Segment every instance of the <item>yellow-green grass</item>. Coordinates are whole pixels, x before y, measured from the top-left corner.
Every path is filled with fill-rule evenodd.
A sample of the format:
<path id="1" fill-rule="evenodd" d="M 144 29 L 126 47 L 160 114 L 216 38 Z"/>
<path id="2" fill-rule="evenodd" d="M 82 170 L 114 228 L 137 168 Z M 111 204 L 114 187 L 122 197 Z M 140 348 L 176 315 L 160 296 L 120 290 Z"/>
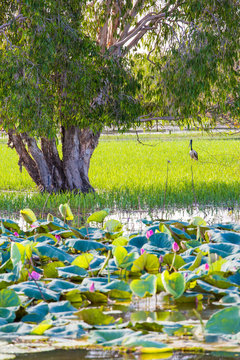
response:
<path id="1" fill-rule="evenodd" d="M 62 202 L 69 200 L 72 207 L 77 210 L 79 208 L 89 210 L 106 207 L 123 209 L 150 208 L 159 208 L 163 206 L 166 181 L 167 161 L 171 161 L 168 165 L 168 180 L 165 206 L 189 206 L 195 203 L 192 184 L 192 168 L 197 202 L 201 205 L 230 206 L 239 202 L 240 188 L 239 184 L 240 162 L 240 142 L 237 136 L 200 136 L 194 137 L 193 148 L 199 153 L 199 162 L 190 159 L 188 146 L 190 134 L 182 135 L 178 137 L 174 137 L 161 135 L 152 137 L 145 135 L 145 146 L 136 141 L 136 137 L 131 138 L 123 136 L 115 138 L 111 136 L 103 136 L 93 155 L 90 168 L 90 180 L 97 192 L 86 197 L 67 194 L 49 197 L 44 210 L 55 208 Z M 2 140 L 0 144 L 0 155 L 1 159 L 0 166 L 0 209 L 9 211 L 27 206 L 41 210 L 46 200 L 47 194 L 43 195 L 36 193 L 37 189 L 25 170 L 20 173 L 18 166 L 18 159 L 15 151 L 7 148 L 6 141 Z M 17 191 L 17 193 L 9 193 L 9 191 Z M 34 194 L 26 195 L 26 191 Z"/>

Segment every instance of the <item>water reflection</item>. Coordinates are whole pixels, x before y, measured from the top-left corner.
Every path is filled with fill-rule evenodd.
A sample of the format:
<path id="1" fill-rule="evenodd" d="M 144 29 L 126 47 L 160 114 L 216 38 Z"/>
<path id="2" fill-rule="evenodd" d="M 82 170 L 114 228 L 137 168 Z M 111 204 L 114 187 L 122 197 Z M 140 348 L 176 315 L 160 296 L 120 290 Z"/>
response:
<path id="1" fill-rule="evenodd" d="M 31 360 L 45 360 L 46 358 L 49 360 L 95 360 L 99 359 L 110 360 L 159 360 L 163 359 L 174 360 L 220 360 L 239 359 L 239 354 L 229 354 L 220 352 L 216 353 L 197 354 L 185 353 L 179 353 L 171 354 L 173 353 L 155 354 L 120 354 L 116 352 L 109 351 L 95 350 L 91 350 L 89 351 L 80 349 L 82 350 L 58 350 L 51 352 L 46 352 L 31 354 Z M 25 360 L 29 359 L 29 354 L 23 354 L 25 355 L 20 355 L 15 358 L 17 360 Z"/>
<path id="2" fill-rule="evenodd" d="M 121 211 L 112 213 L 108 218 L 119 220 L 123 224 L 126 231 L 128 232 L 143 231 L 147 227 L 141 221 L 141 219 L 154 220 L 160 219 L 169 220 L 184 221 L 188 221 L 194 217 L 198 216 L 204 219 L 209 225 L 215 223 L 240 223 L 240 209 L 238 208 L 229 210 L 228 208 L 221 207 L 215 207 L 210 205 L 210 206 L 199 207 L 179 208 L 170 207 L 164 211 L 160 210 L 154 209 L 148 211 L 142 210 L 137 210 Z"/>

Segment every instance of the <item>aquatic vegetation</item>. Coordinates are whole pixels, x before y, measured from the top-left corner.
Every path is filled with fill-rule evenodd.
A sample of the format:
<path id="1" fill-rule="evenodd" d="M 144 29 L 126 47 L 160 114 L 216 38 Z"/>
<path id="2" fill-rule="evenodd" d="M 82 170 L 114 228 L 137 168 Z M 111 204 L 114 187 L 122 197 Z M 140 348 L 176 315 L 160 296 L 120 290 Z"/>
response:
<path id="1" fill-rule="evenodd" d="M 24 229 L 11 219 L 1 219 L 0 238 L 1 265 L 0 270 L 0 337 L 12 340 L 25 335 L 43 336 L 50 338 L 79 339 L 79 347 L 84 338 L 84 344 L 105 346 L 128 351 L 155 352 L 170 352 L 175 350 L 195 348 L 197 340 L 199 350 L 209 349 L 209 341 L 211 341 L 211 350 L 225 347 L 229 351 L 240 352 L 239 342 L 240 330 L 240 226 L 235 224 L 214 224 L 210 226 L 198 216 L 189 222 L 153 220 L 142 220 L 147 224 L 143 233 L 125 234 L 121 223 L 117 220 L 107 219 L 108 212 L 104 210 L 91 215 L 81 228 L 72 226 L 66 219 L 66 213 L 62 211 L 63 220 L 52 215 L 40 220 L 28 209 L 20 211 L 26 222 Z M 151 301 L 151 312 L 147 303 Z M 185 317 L 188 310 L 190 317 Z"/>

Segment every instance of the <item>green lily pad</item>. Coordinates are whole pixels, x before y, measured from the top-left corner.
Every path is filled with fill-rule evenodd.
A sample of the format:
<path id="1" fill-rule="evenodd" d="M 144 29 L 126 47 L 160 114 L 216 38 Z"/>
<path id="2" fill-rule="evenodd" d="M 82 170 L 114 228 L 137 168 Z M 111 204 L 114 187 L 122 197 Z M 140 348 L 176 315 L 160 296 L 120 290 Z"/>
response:
<path id="1" fill-rule="evenodd" d="M 130 285 L 130 287 L 134 294 L 142 298 L 148 296 L 154 295 L 156 293 L 157 285 L 157 279 L 155 275 L 150 275 L 145 279 L 137 279 L 132 281 Z"/>
<path id="2" fill-rule="evenodd" d="M 111 316 L 103 313 L 102 309 L 100 308 L 92 308 L 88 309 L 83 309 L 75 313 L 76 316 L 85 322 L 91 325 L 106 325 L 111 324 L 115 322 L 115 319 Z"/>
<path id="3" fill-rule="evenodd" d="M 139 258 L 134 261 L 131 270 L 131 272 L 141 272 L 144 270 L 149 273 L 157 273 L 159 269 L 159 260 L 157 256 L 153 254 L 149 254 L 145 252 L 139 257 Z"/>
<path id="4" fill-rule="evenodd" d="M 105 218 L 109 213 L 110 212 L 106 210 L 103 210 L 95 212 L 88 217 L 87 222 L 87 223 L 94 222 L 102 223 Z"/>
<path id="5" fill-rule="evenodd" d="M 179 298 L 184 292 L 185 289 L 185 285 L 184 276 L 180 273 L 175 272 L 171 274 L 166 270 L 162 273 L 162 280 L 164 287 L 166 291 L 167 292 L 174 296 L 175 299 Z"/>
<path id="6" fill-rule="evenodd" d="M 213 314 L 207 322 L 205 327 L 206 333 L 215 334 L 236 334 L 240 332 L 240 306 L 234 306 L 232 307 L 223 309 Z"/>
<path id="7" fill-rule="evenodd" d="M 20 305 L 21 303 L 19 297 L 14 290 L 10 289 L 4 289 L 0 290 L 0 307 L 5 308 L 16 306 Z"/>

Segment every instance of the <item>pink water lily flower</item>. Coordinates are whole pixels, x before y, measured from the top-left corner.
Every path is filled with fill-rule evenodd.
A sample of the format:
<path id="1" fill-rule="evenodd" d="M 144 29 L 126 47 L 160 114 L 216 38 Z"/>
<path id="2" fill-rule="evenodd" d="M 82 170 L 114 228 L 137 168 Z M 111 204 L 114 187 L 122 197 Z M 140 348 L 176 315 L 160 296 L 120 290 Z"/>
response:
<path id="1" fill-rule="evenodd" d="M 209 268 L 209 264 L 207 262 L 205 265 L 205 270 L 207 270 L 208 272 Z"/>
<path id="2" fill-rule="evenodd" d="M 172 246 L 172 248 L 174 252 L 178 252 L 179 250 L 180 249 L 178 244 L 176 243 L 178 242 L 174 242 Z"/>
<path id="3" fill-rule="evenodd" d="M 32 228 L 36 228 L 37 226 L 38 225 L 31 224 L 30 227 Z"/>
<path id="4" fill-rule="evenodd" d="M 55 237 L 58 243 L 61 239 L 61 236 L 57 234 L 56 236 L 55 234 Z"/>
<path id="5" fill-rule="evenodd" d="M 142 256 L 145 251 L 145 249 L 141 248 L 140 251 L 140 252 Z"/>
<path id="6" fill-rule="evenodd" d="M 146 235 L 147 239 L 149 239 L 151 235 L 152 236 L 154 234 L 153 230 L 148 230 L 150 231 L 147 231 Z"/>
<path id="7" fill-rule="evenodd" d="M 94 282 L 92 282 L 89 288 L 89 289 L 90 292 L 94 292 L 95 291 L 95 287 Z"/>
<path id="8" fill-rule="evenodd" d="M 159 257 L 159 263 L 161 264 L 163 261 L 163 256 L 161 254 Z"/>
<path id="9" fill-rule="evenodd" d="M 19 237 L 19 233 L 18 232 L 14 232 L 14 236 Z"/>
<path id="10" fill-rule="evenodd" d="M 33 272 L 29 273 L 29 279 L 34 280 L 39 280 L 41 277 L 41 275 L 35 271 L 31 271 Z"/>

